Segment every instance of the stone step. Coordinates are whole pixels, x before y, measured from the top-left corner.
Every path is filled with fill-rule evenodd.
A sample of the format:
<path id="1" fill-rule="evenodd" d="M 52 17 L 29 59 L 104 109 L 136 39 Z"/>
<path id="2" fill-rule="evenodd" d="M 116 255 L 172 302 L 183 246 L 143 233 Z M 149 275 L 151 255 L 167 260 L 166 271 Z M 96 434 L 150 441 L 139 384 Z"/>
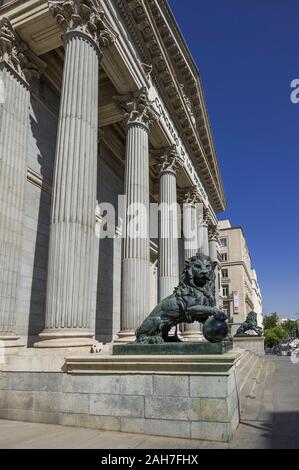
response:
<path id="1" fill-rule="evenodd" d="M 241 396 L 248 397 L 254 397 L 254 394 L 255 388 L 257 384 L 260 379 L 260 377 L 263 367 L 263 361 L 264 360 L 259 357 L 255 357 L 252 363 L 250 368 L 247 372 L 247 373 L 243 378 L 240 389 L 241 389 Z"/>
<path id="2" fill-rule="evenodd" d="M 273 399 L 266 394 L 273 388 L 268 384 L 271 384 L 275 368 L 273 363 L 265 360 L 265 358 L 261 358 L 254 375 L 257 377 L 251 377 L 252 380 L 251 387 L 245 386 L 241 395 L 241 419 L 248 421 L 257 421 L 264 420 L 267 418 L 266 414 L 270 411 L 273 406 Z M 266 402 L 266 408 L 264 407 Z"/>
<path id="3" fill-rule="evenodd" d="M 252 353 L 248 351 L 246 351 L 242 357 L 240 361 L 239 370 L 239 374 L 242 374 L 244 370 L 248 365 L 252 359 Z"/>
<path id="4" fill-rule="evenodd" d="M 244 360 L 243 361 L 239 369 L 240 384 L 242 383 L 244 379 L 247 375 L 249 370 L 251 369 L 253 361 L 257 360 L 256 359 L 254 353 L 250 352 L 248 352 L 248 354 Z"/>
<path id="5" fill-rule="evenodd" d="M 242 394 L 243 389 L 250 379 L 253 373 L 254 374 L 255 374 L 255 370 L 260 360 L 260 357 L 253 354 L 252 356 L 240 374 L 240 391 Z"/>

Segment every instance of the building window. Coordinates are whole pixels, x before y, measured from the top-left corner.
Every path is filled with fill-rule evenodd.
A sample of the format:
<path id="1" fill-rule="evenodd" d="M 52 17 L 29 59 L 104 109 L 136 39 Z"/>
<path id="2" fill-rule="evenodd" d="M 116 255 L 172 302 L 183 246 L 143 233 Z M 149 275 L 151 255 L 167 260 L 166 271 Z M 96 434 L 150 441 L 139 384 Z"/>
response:
<path id="1" fill-rule="evenodd" d="M 223 285 L 222 288 L 222 295 L 225 299 L 226 298 L 229 296 L 229 286 L 227 285 Z"/>
<path id="2" fill-rule="evenodd" d="M 223 253 L 222 252 L 221 257 L 222 262 L 224 262 L 228 261 L 228 254 L 227 253 Z"/>
<path id="3" fill-rule="evenodd" d="M 219 242 L 221 247 L 227 247 L 228 245 L 228 239 L 226 238 L 220 238 Z"/>
<path id="4" fill-rule="evenodd" d="M 222 272 L 222 277 L 224 278 L 228 278 L 228 269 L 223 269 Z"/>

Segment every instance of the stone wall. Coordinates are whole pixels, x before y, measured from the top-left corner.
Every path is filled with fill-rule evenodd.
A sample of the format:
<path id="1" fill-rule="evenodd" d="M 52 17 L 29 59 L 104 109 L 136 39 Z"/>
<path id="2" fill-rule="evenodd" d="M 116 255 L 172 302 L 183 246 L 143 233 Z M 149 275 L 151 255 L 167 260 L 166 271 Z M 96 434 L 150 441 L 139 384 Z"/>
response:
<path id="1" fill-rule="evenodd" d="M 231 438 L 239 423 L 238 388 L 236 381 L 235 369 L 233 366 L 227 374 L 189 374 L 183 375 L 140 374 L 100 374 L 74 375 L 65 373 L 21 372 L 0 372 L 0 418 L 59 424 L 125 432 L 220 441 L 227 442 Z"/>
<path id="2" fill-rule="evenodd" d="M 111 203 L 115 209 L 115 220 L 108 224 L 107 231 L 109 238 L 105 238 L 98 241 L 99 245 L 98 274 L 96 293 L 96 338 L 102 342 L 110 342 L 117 334 L 120 330 L 121 288 L 121 271 L 122 249 L 122 240 L 117 233 L 118 219 L 118 195 L 124 194 L 124 180 L 123 169 L 119 168 L 117 172 L 109 165 L 109 160 L 113 161 L 111 151 L 103 145 L 101 145 L 98 169 L 98 203 Z"/>

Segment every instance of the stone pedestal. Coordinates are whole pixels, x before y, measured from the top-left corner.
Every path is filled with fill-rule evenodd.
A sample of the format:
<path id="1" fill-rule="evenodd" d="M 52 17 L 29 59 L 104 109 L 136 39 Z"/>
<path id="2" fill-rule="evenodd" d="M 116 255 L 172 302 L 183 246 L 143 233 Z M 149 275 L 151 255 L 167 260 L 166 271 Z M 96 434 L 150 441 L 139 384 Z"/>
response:
<path id="1" fill-rule="evenodd" d="M 222 355 L 162 356 L 109 356 L 93 354 L 70 356 L 63 361 L 61 357 L 49 374 L 44 374 L 45 364 L 41 361 L 41 369 L 35 364 L 34 371 L 23 365 L 23 371 L 14 371 L 13 362 L 0 376 L 1 402 L 0 417 L 11 419 L 75 426 L 123 432 L 227 442 L 231 439 L 239 423 L 239 386 L 238 365 L 243 353 L 231 351 Z"/>
<path id="2" fill-rule="evenodd" d="M 245 337 L 246 336 L 242 337 L 234 337 L 233 340 L 234 348 L 247 350 L 260 355 L 264 355 L 265 354 L 264 341 L 264 337 L 253 336 L 249 336 Z"/>

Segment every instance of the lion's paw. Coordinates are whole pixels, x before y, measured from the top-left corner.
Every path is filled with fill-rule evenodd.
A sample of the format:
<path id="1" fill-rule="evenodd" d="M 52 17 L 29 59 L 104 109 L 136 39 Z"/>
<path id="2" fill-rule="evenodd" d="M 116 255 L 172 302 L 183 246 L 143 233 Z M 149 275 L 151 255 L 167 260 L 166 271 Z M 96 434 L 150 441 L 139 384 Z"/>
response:
<path id="1" fill-rule="evenodd" d="M 221 321 L 225 321 L 227 320 L 227 316 L 223 310 L 217 308 L 213 309 L 215 310 L 214 317 L 215 319 Z"/>

